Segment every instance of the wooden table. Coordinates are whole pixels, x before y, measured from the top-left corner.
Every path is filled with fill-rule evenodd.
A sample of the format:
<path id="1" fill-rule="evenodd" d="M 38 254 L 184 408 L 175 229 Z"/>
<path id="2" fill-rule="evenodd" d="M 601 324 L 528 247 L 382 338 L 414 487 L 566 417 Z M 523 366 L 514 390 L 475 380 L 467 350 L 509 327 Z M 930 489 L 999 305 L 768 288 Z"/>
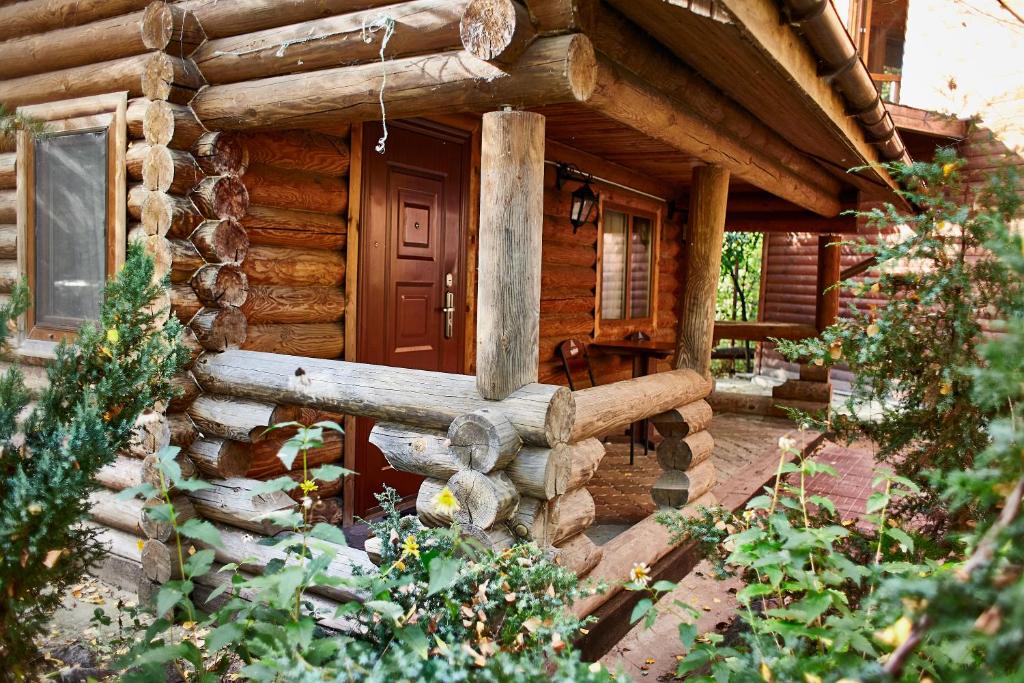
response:
<path id="1" fill-rule="evenodd" d="M 597 341 L 590 343 L 589 348 L 610 354 L 628 356 L 632 358 L 632 374 L 633 378 L 645 376 L 651 373 L 651 359 L 659 360 L 667 358 L 673 355 L 675 351 L 674 345 L 668 342 L 629 340 Z M 648 420 L 644 419 L 630 425 L 630 463 L 633 464 L 635 443 L 638 437 L 642 438 L 645 454 L 649 453 Z"/>

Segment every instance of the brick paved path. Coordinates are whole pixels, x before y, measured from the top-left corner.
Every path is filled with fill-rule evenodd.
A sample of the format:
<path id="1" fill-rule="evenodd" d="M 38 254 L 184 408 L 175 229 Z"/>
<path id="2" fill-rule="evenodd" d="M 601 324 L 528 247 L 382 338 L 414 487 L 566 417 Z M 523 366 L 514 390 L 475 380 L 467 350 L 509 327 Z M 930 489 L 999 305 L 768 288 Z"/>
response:
<path id="1" fill-rule="evenodd" d="M 612 669 L 620 668 L 634 680 L 650 679 L 666 681 L 673 679 L 678 657 L 683 651 L 678 639 L 678 625 L 685 612 L 674 604 L 678 600 L 699 610 L 698 627 L 700 632 L 726 629 L 738 606 L 734 595 L 742 584 L 737 580 L 719 581 L 713 578 L 709 564 L 703 561 L 659 602 L 659 617 L 652 629 L 635 626 L 601 661 Z M 778 461 L 777 438 L 791 430 L 792 424 L 784 420 L 724 414 L 715 416 L 711 430 L 716 439 L 715 462 L 719 474 L 715 495 L 723 505 L 735 509 L 774 475 Z M 815 456 L 836 468 L 840 477 L 817 475 L 807 482 L 810 492 L 832 496 L 843 518 L 864 515 L 874 466 L 873 452 L 867 447 L 845 447 L 825 442 Z M 615 447 L 599 468 L 600 493 L 595 493 L 600 517 L 602 506 L 625 515 L 638 506 L 653 510 L 653 505 L 644 500 L 639 488 L 646 482 L 648 487 L 657 475 L 657 461 L 639 456 L 634 471 L 628 471 L 628 452 Z M 803 443 L 810 445 L 811 439 L 805 435 Z"/>

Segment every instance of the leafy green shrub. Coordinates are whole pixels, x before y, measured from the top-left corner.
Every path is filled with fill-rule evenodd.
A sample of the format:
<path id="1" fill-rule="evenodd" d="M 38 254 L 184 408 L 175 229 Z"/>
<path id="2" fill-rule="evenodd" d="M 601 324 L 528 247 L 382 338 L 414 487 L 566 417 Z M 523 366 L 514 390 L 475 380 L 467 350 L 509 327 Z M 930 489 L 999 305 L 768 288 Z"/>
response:
<path id="1" fill-rule="evenodd" d="M 991 407 L 973 401 L 971 368 L 980 365 L 983 321 L 1003 316 L 1021 305 L 1021 282 L 1006 263 L 983 246 L 1020 216 L 1021 200 L 1012 174 L 993 178 L 986 192 L 972 198 L 960 170 L 964 163 L 949 150 L 939 150 L 934 163 L 888 164 L 887 169 L 906 189 L 899 193 L 916 209 L 910 214 L 890 205 L 862 214 L 883 234 L 899 234 L 895 239 L 857 245 L 860 253 L 877 258 L 880 274 L 877 280 L 847 281 L 842 286 L 886 299 L 886 306 L 857 311 L 825 330 L 820 337 L 798 342 L 779 341 L 779 350 L 791 359 L 806 357 L 818 364 L 846 363 L 853 373 L 852 393 L 843 411 L 832 411 L 822 418 L 801 415 L 802 420 L 848 441 L 865 437 L 878 444 L 877 458 L 925 489 L 925 498 L 916 497 L 908 515 L 926 507 L 941 536 L 941 509 L 935 506 L 937 491 L 929 472 L 950 473 L 969 468 L 989 443 L 986 427 L 992 415 Z M 857 409 L 869 405 L 877 407 L 870 416 Z M 963 507 L 958 524 L 962 525 L 970 510 Z"/>
<path id="2" fill-rule="evenodd" d="M 798 481 L 778 483 L 738 516 L 712 510 L 695 520 L 671 519 L 674 532 L 702 534 L 706 545 L 719 544 L 715 551 L 722 566 L 748 582 L 740 594 L 739 633 L 727 639 L 717 633 L 698 636 L 692 622 L 679 628 L 689 652 L 677 671 L 689 680 L 838 683 L 992 680 L 1019 681 L 1024 667 L 1024 426 L 1019 407 L 1024 398 L 1024 299 L 1018 284 L 1024 279 L 1024 239 L 1008 230 L 1004 213 L 988 214 L 985 246 L 1000 259 L 995 269 L 1005 273 L 1008 299 L 1001 310 L 1006 317 L 1001 335 L 977 346 L 978 363 L 951 368 L 966 394 L 954 396 L 946 411 L 964 402 L 966 412 L 985 416 L 982 444 L 961 467 L 948 472 L 939 461 L 933 469 L 916 471 L 933 489 L 937 504 L 974 520 L 949 536 L 945 545 L 926 545 L 890 514 L 903 497 L 917 496 L 917 486 L 911 479 L 879 471 L 868 504 L 867 527 L 837 522 L 829 499 L 806 494 L 805 478 L 829 468 L 809 460 L 789 466 L 780 458 L 780 472 Z M 918 327 L 921 347 L 932 338 L 932 330 Z M 907 344 L 903 334 L 892 337 L 895 349 Z M 843 336 L 843 349 L 861 347 Z M 968 442 L 978 427 L 965 425 Z M 955 423 L 961 412 L 946 417 Z"/>
<path id="3" fill-rule="evenodd" d="M 372 528 L 382 541 L 380 571 L 356 571 L 349 577 L 329 576 L 325 569 L 341 551 L 345 540 L 340 529 L 326 524 L 310 525 L 307 505 L 298 512 L 276 513 L 270 517 L 276 525 L 292 530 L 265 541 L 282 554 L 255 577 L 244 576 L 234 564 L 219 568 L 231 577 L 206 600 L 226 597 L 224 604 L 205 616 L 191 600 L 196 578 L 212 570 L 219 533 L 211 523 L 195 519 L 178 526 L 168 492 L 171 487 L 197 490 L 207 484 L 196 480 L 182 480 L 170 448 L 159 457 L 165 481 L 159 492 L 146 484 L 125 494 L 163 495 L 167 504 L 153 510 L 174 524 L 183 580 L 165 583 L 156 597 L 156 619 L 125 662 L 127 682 L 157 680 L 169 664 L 196 681 L 214 681 L 239 660 L 241 677 L 256 681 L 369 681 L 468 680 L 493 681 L 607 681 L 609 673 L 599 666 L 582 663 L 570 645 L 583 626 L 568 609 L 579 592 L 574 574 L 548 561 L 534 545 L 519 545 L 503 551 L 492 551 L 460 538 L 458 529 L 428 529 L 396 512 L 394 491 L 379 496 L 386 516 Z M 289 466 L 301 456 L 306 480 L 298 484 L 287 476 L 267 483 L 263 490 L 288 490 L 342 477 L 349 472 L 332 464 L 306 471 L 306 452 L 323 444 L 323 429 L 341 430 L 336 424 L 324 422 L 308 427 L 297 425 L 296 434 L 284 444 L 279 457 Z M 359 597 L 327 613 L 317 610 L 308 597 L 319 587 L 331 587 Z M 318 627 L 317 621 L 326 617 L 343 631 L 334 634 Z M 189 539 L 204 549 L 189 553 L 182 539 Z M 450 493 L 442 493 L 445 505 L 458 506 Z"/>
<path id="4" fill-rule="evenodd" d="M 76 524 L 85 518 L 96 472 L 129 445 L 137 417 L 156 402 L 172 396 L 171 378 L 184 363 L 186 351 L 177 344 L 179 325 L 174 319 L 160 326 L 157 313 L 146 309 L 163 293 L 163 287 L 152 284 L 154 265 L 140 247 L 132 246 L 121 273 L 107 284 L 99 324 L 84 324 L 73 343 L 57 345 L 55 360 L 47 367 L 48 386 L 39 395 L 37 404 L 23 417 L 31 398 L 21 371 L 16 366 L 0 376 L 0 675 L 23 676 L 34 652 L 34 641 L 68 585 L 78 581 L 100 550 L 92 532 Z M 7 305 L 0 307 L 0 349 L 7 342 L 8 324 L 29 307 L 28 287 L 19 284 Z"/>

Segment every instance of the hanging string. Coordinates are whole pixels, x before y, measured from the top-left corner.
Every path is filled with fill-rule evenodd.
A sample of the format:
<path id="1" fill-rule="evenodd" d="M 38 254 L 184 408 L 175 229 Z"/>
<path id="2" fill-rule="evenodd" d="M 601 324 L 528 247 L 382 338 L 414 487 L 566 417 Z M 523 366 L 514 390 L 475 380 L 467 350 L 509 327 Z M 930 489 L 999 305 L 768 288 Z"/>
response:
<path id="1" fill-rule="evenodd" d="M 379 95 L 379 103 L 381 112 L 382 134 L 374 150 L 382 154 L 386 151 L 386 143 L 388 136 L 384 98 L 384 94 L 387 78 L 385 50 L 395 30 L 396 21 L 387 15 L 382 15 L 368 24 L 363 24 L 362 38 L 364 42 L 368 44 L 372 42 L 374 33 L 383 31 L 379 53 L 382 70 L 382 80 Z"/>

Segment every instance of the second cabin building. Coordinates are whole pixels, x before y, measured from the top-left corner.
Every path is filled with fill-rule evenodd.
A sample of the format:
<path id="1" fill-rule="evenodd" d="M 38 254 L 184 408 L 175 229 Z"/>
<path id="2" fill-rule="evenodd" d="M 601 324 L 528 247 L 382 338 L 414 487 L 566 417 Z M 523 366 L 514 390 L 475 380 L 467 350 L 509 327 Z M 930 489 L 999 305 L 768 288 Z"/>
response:
<path id="1" fill-rule="evenodd" d="M 27 0 L 0 7 L 0 105 L 46 122 L 46 133 L 5 140 L 0 155 L 0 293 L 27 274 L 35 307 L 22 323 L 18 358 L 28 365 L 45 363 L 55 343 L 95 313 L 103 281 L 120 265 L 128 240 L 142 240 L 171 280 L 166 304 L 188 328 L 194 362 L 180 380 L 183 395 L 139 426 L 143 444 L 103 475 L 110 490 L 146 476 L 146 456 L 169 441 L 183 448 L 183 462 L 219 484 L 183 503 L 232 530 L 270 532 L 254 515 L 296 504 L 286 496 L 251 496 L 252 481 L 282 475 L 275 453 L 282 437 L 263 437 L 264 426 L 284 420 L 343 419 L 347 434 L 315 453 L 316 462 L 340 462 L 356 472 L 339 490 L 321 490 L 321 518 L 348 525 L 375 512 L 375 492 L 392 485 L 429 525 L 449 522 L 432 507 L 433 494 L 448 484 L 461 500 L 467 529 L 497 546 L 524 537 L 558 549 L 565 563 L 584 574 L 603 561 L 656 561 L 670 550 L 658 543 L 629 558 L 606 558 L 584 533 L 596 515 L 587 484 L 605 452 L 603 438 L 649 417 L 664 439 L 657 454 L 666 471 L 651 492 L 657 503 L 676 507 L 711 498 L 709 371 L 722 236 L 730 226 L 840 233 L 855 229 L 842 210 L 892 197 L 893 181 L 878 169 L 847 174 L 848 168 L 906 157 L 888 114 L 828 0 L 237 0 L 137 1 Z M 133 539 L 147 530 L 100 496 L 94 517 L 107 527 L 113 551 L 161 581 L 161 537 L 151 535 L 140 558 Z M 560 350 L 570 340 L 587 353 L 596 386 L 571 390 Z M 823 295 L 818 308 L 823 321 L 834 315 L 836 302 Z M 754 326 L 728 335 L 783 336 Z M 238 535 L 240 557 L 257 546 Z M 367 554 L 352 549 L 350 562 L 365 563 Z"/>

